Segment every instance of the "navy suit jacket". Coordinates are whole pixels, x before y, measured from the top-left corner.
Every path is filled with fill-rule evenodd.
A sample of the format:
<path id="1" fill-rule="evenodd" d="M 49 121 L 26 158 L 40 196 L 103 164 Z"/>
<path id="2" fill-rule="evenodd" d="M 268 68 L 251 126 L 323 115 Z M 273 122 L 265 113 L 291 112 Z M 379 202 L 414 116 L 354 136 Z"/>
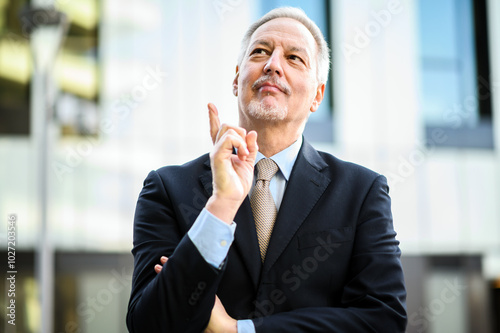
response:
<path id="1" fill-rule="evenodd" d="M 208 323 L 216 293 L 229 315 L 237 319 L 252 319 L 258 332 L 405 332 L 407 320 L 405 305 L 406 294 L 400 258 L 400 251 L 393 226 L 386 178 L 358 165 L 342 161 L 329 154 L 317 151 L 304 141 L 289 179 L 268 248 L 265 262 L 261 263 L 256 233 L 249 198 L 245 199 L 234 220 L 237 224 L 234 241 L 220 271 L 207 263 L 186 234 L 205 205 L 212 192 L 212 178 L 208 154 L 181 166 L 169 166 L 150 173 L 146 179 L 138 200 L 134 224 L 134 270 L 132 290 L 127 317 L 129 332 L 202 332 Z M 154 273 L 154 266 L 163 254 L 170 258 L 160 274 Z"/>

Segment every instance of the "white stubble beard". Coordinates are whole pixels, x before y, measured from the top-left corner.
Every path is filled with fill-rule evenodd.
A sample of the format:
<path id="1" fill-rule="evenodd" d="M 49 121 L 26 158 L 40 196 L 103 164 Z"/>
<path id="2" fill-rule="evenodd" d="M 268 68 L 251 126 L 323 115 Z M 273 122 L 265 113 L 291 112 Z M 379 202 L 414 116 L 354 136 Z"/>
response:
<path id="1" fill-rule="evenodd" d="M 270 105 L 265 105 L 260 101 L 255 100 L 251 100 L 248 106 L 248 114 L 256 119 L 262 120 L 273 121 L 277 121 L 284 120 L 288 114 L 288 106 L 283 106 L 285 107 Z"/>

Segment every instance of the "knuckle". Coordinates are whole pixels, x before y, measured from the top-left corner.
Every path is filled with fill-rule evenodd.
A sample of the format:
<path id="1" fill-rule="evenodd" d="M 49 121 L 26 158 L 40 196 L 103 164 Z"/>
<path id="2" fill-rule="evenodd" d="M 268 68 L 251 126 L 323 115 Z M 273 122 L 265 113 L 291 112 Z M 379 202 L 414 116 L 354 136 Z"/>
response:
<path id="1" fill-rule="evenodd" d="M 228 134 L 226 135 L 233 137 L 238 135 L 236 131 L 234 130 L 236 129 L 230 128 L 229 128 L 226 133 Z"/>
<path id="2" fill-rule="evenodd" d="M 224 123 L 220 125 L 219 131 L 223 133 L 223 132 L 227 131 L 230 127 L 228 124 Z"/>

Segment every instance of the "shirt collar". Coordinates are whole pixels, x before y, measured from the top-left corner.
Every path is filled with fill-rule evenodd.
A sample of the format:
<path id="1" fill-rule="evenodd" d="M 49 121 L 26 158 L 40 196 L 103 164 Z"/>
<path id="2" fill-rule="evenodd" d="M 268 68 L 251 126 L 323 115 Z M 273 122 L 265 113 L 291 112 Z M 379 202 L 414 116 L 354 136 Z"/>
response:
<path id="1" fill-rule="evenodd" d="M 288 181 L 294 164 L 297 158 L 299 150 L 300 150 L 303 140 L 302 136 L 298 136 L 300 137 L 291 145 L 285 149 L 270 157 L 278 166 L 280 170 L 286 181 Z M 263 158 L 266 158 L 262 153 L 258 152 L 255 160 L 255 164 Z"/>

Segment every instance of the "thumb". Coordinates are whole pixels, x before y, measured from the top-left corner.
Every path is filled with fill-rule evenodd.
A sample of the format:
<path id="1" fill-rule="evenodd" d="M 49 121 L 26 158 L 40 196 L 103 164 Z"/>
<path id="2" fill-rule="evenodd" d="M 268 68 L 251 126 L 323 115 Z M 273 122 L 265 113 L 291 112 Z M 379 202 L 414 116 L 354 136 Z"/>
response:
<path id="1" fill-rule="evenodd" d="M 213 103 L 208 103 L 209 114 L 210 134 L 213 144 L 215 144 L 218 132 L 219 132 L 220 126 L 220 122 L 217 109 Z"/>

